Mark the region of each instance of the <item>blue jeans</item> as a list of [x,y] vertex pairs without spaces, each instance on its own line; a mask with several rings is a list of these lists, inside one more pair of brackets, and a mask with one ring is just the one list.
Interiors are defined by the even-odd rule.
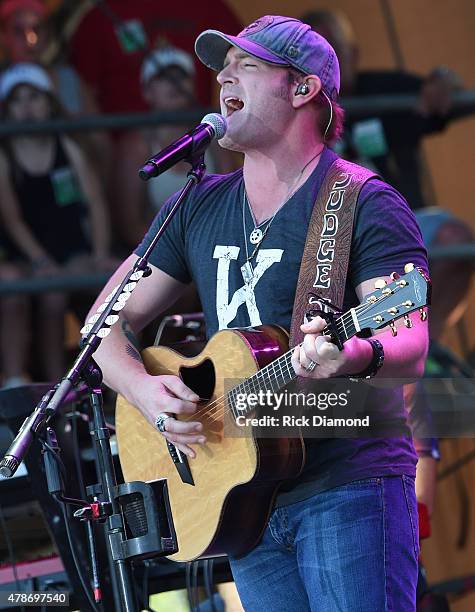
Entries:
[[317,494],[303,501],[275,509],[272,513],[263,537],[258,546],[244,556],[230,559],[231,568],[245,612],[315,611],[322,612],[408,612],[415,611],[419,548],[417,506],[413,478],[406,476],[391,476],[357,481]]

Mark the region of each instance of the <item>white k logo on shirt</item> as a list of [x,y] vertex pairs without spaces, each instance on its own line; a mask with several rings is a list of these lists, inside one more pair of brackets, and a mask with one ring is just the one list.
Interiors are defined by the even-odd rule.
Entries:
[[262,324],[256,301],[254,290],[257,284],[263,275],[273,264],[281,261],[284,250],[280,249],[260,249],[256,256],[253,278],[250,283],[246,283],[235,292],[229,301],[229,275],[231,260],[237,260],[241,247],[216,245],[212,258],[218,259],[216,286],[216,307],[219,329],[225,329],[236,316],[239,307],[245,304],[247,308],[251,325],[256,326]]

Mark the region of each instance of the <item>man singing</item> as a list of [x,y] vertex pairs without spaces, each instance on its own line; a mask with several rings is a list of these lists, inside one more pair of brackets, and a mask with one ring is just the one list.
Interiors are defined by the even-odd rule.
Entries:
[[[201,61],[217,72],[222,112],[229,126],[219,145],[244,154],[243,168],[231,174],[206,176],[180,208],[151,257],[152,276],[141,282],[96,355],[107,383],[141,411],[158,432],[188,456],[192,468],[196,445],[208,444],[199,418],[192,418],[199,398],[176,376],[149,376],[130,338],[173,302],[192,280],[198,287],[209,335],[226,328],[276,324],[289,328],[300,266],[311,213],[326,174],[337,157],[328,146],[341,134],[343,113],[337,103],[340,81],[339,65],[334,51],[325,39],[298,20],[280,16],[264,16],[233,37],[210,29],[196,40],[196,52]],[[229,560],[245,611],[309,610],[370,612],[415,610],[418,547],[417,510],[414,486],[416,458],[410,436],[308,440],[304,473],[281,490],[260,543],[246,555]],[[368,403],[402,421],[406,418],[401,387],[378,389],[377,380],[420,377],[427,348],[427,323],[414,316],[411,330],[397,323],[399,333],[395,338],[386,327],[377,334],[377,341],[354,336],[340,351],[321,333],[326,323],[318,316],[301,328],[305,335],[302,347],[294,350],[292,365],[299,376],[316,379],[347,376],[373,377]],[[426,255],[414,216],[399,192],[375,177],[361,188],[356,208],[343,310],[356,306],[374,287],[374,280],[402,270],[408,260],[427,270]],[[174,200],[170,199],[135,252],[122,265],[97,300],[99,304],[143,253]],[[186,422],[167,415],[187,416]]]

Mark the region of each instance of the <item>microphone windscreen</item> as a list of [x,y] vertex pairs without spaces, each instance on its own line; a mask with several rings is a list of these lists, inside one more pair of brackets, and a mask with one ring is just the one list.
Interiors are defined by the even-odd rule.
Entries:
[[215,136],[218,140],[222,138],[225,134],[227,130],[227,123],[225,118],[221,114],[215,113],[212,113],[205,115],[201,121],[201,123],[206,123],[212,126],[215,132]]

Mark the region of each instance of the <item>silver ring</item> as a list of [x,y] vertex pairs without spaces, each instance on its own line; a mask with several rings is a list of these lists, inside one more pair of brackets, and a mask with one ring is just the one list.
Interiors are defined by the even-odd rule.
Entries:
[[305,366],[305,370],[309,372],[313,372],[313,371],[316,367],[318,365],[316,361],[311,360],[307,366]]
[[161,432],[161,433],[166,432],[165,426],[165,422],[168,418],[172,418],[170,414],[163,413],[159,413],[156,418],[155,423],[156,428]]

